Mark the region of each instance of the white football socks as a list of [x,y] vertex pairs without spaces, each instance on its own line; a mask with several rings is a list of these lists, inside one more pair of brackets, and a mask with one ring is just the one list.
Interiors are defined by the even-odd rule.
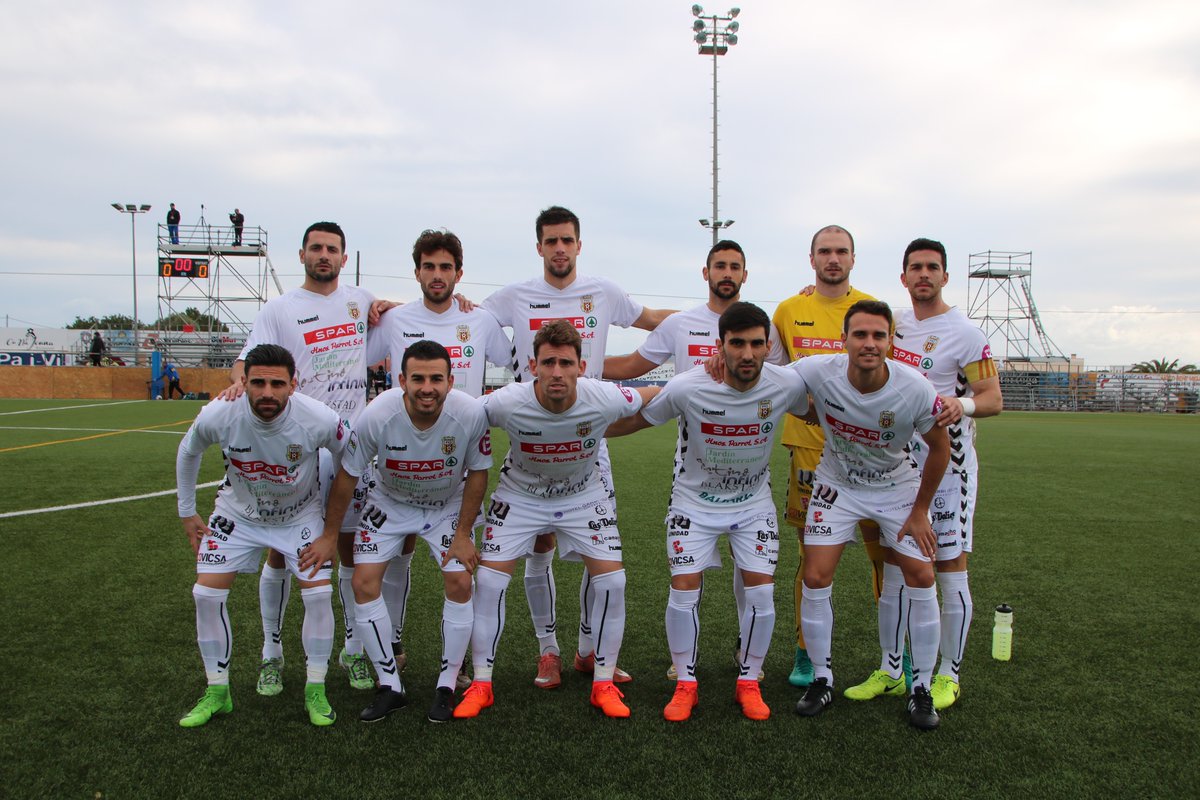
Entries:
[[814,675],[815,679],[826,678],[830,687],[834,685],[831,667],[831,650],[834,616],[831,599],[832,583],[825,588],[814,589],[805,584],[802,587],[801,623],[808,654],[814,666]]
[[474,680],[490,682],[498,643],[504,627],[506,591],[512,576],[480,565],[475,572],[476,589],[473,601],[474,620],[471,636],[471,645]]
[[941,629],[941,661],[938,674],[948,676],[958,683],[960,669],[973,614],[973,602],[968,581],[968,572],[939,572],[936,578],[942,593]]
[[196,610],[197,641],[203,662],[208,685],[229,685],[228,671],[232,648],[231,631],[227,609],[228,589],[215,589],[195,584],[192,591]]
[[556,607],[555,584],[552,566],[554,549],[543,553],[532,553],[526,559],[524,580],[527,600],[534,628],[539,644],[539,654],[553,653],[560,653],[556,635]]
[[666,609],[665,622],[667,640],[678,681],[695,681],[695,667],[698,660],[698,648],[699,626],[698,609],[701,590],[683,590],[671,588]]
[[286,567],[277,569],[265,563],[260,575],[259,586],[260,613],[262,622],[263,636],[262,659],[283,658],[281,638],[284,616],[290,596],[291,576]]
[[305,609],[302,631],[302,640],[306,658],[308,683],[324,683],[332,650],[334,631],[334,620],[331,601],[333,590],[329,584],[315,587],[301,588],[301,594]]

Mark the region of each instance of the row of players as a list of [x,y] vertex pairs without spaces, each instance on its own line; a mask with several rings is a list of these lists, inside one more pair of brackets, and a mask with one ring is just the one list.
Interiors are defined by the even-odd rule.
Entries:
[[[321,222],[306,231],[301,257],[306,273],[305,286],[271,302],[263,310],[246,350],[266,341],[280,342],[298,359],[299,392],[321,399],[339,413],[349,427],[365,405],[364,384],[349,376],[363,375],[363,366],[389,350],[398,357],[414,339],[435,339],[445,344],[456,388],[478,395],[482,389],[483,360],[507,364],[511,355],[523,384],[536,374],[532,339],[549,319],[565,319],[582,334],[577,368],[587,377],[625,378],[640,374],[673,355],[680,372],[725,349],[724,337],[714,346],[717,316],[735,302],[746,275],[744,253],[734,242],[721,242],[710,251],[703,274],[709,285],[709,302],[691,311],[678,313],[642,308],[607,280],[581,277],[574,269],[580,246],[578,219],[566,209],[553,207],[539,216],[537,249],[545,264],[542,277],[497,291],[481,308],[465,312],[453,302],[454,287],[462,275],[462,246],[452,234],[426,231],[413,249],[415,271],[424,301],[392,310],[356,287],[338,287],[337,276],[345,260],[344,237],[336,226]],[[971,611],[962,549],[970,549],[970,513],[973,507],[975,467],[969,416],[997,413],[1000,408],[999,385],[981,334],[940,299],[946,280],[944,249],[934,241],[918,240],[905,253],[902,277],[913,298],[914,312],[901,314],[894,356],[925,371],[945,393],[938,419],[953,439],[954,463],[935,502],[934,523],[954,532],[937,551],[938,579],[946,596],[942,629],[943,666],[933,683],[935,703],[940,683],[951,703],[958,693],[958,669]],[[394,649],[376,662],[382,690],[363,718],[379,718],[405,701],[396,675],[404,661],[400,641],[413,536],[402,538],[407,549],[390,566],[357,570],[350,566],[366,552],[375,553],[370,514],[363,517],[367,486],[361,480],[341,526],[339,584],[346,613],[347,646],[338,660],[350,669],[352,680],[370,686],[370,677],[354,674],[364,666],[363,640],[384,641],[391,626]],[[776,362],[842,347],[841,325],[847,306],[867,296],[850,288],[847,278],[853,264],[853,240],[845,230],[831,226],[816,233],[809,256],[817,279],[815,291],[786,300],[766,327],[771,346],[763,358]],[[810,686],[798,708],[804,713],[821,711],[832,698],[832,675],[828,668],[828,594],[841,543],[830,541],[829,509],[818,508],[804,529],[808,546],[817,545],[797,573],[797,650],[791,683]],[[576,667],[595,671],[594,701],[609,713],[622,713],[619,691],[610,682],[629,679],[615,664],[615,652],[603,638],[621,627],[596,611],[599,596],[609,611],[615,597],[624,597],[619,555],[614,562],[587,566],[581,586],[581,622]],[[550,498],[538,501],[536,519],[539,530],[526,563],[525,585],[541,647],[537,684],[550,689],[560,683],[561,660],[556,639],[552,560],[553,531],[562,532],[561,518],[551,517],[548,505],[584,487],[552,482]],[[671,529],[673,580],[667,627],[679,689],[664,713],[668,718],[685,719],[695,701],[694,657],[679,659],[676,640],[683,619],[695,630],[695,606],[704,560],[674,548],[686,548],[677,526]],[[213,688],[183,723],[202,724],[215,712],[229,707],[227,677],[221,669],[208,669],[210,660],[219,666],[229,643],[212,638],[213,631],[228,631],[219,618],[207,625],[201,607],[205,589],[227,592],[227,586],[205,586],[214,574],[231,583],[234,570],[214,552],[229,542],[207,539],[198,554],[197,613],[199,638]],[[305,644],[311,658],[306,702],[313,722],[333,720],[323,694],[324,672],[332,640],[332,614],[326,634],[324,616],[312,606],[329,607],[329,591],[306,580],[301,584],[306,606]],[[739,653],[740,673],[753,679],[760,671],[762,653],[749,644],[773,621],[771,575],[739,564],[734,583],[741,617],[758,623],[743,635]],[[289,582],[281,557],[274,552],[260,582],[266,636],[259,692],[278,693],[282,652],[278,635]],[[793,452],[787,519],[804,526],[806,502],[819,457],[821,429],[815,417],[803,422],[786,417],[784,440]],[[865,465],[876,448],[891,452],[908,439],[896,437],[894,409],[883,409],[873,428],[835,428],[838,453],[851,464],[848,480],[870,486],[880,470]],[[903,555],[878,560],[875,586],[882,591],[881,613],[931,607],[937,622],[937,604],[931,571],[906,583]],[[473,715],[491,702],[489,650],[476,647],[475,680],[457,709],[453,709],[453,681],[443,672],[431,719]],[[550,463],[590,463],[584,444],[591,440],[601,466],[596,479],[606,497],[597,530],[615,529],[615,506],[602,437],[591,431],[579,434],[570,458],[554,454]],[[638,352],[621,358],[589,359],[591,353],[603,354],[608,324],[634,325],[655,330]],[[846,692],[854,698],[904,692],[898,657],[886,652],[881,667],[867,682]],[[462,576],[448,582],[444,629],[471,627],[470,579]],[[725,455],[709,464],[713,486],[736,485],[753,473],[741,455]],[[915,672],[912,719],[927,726],[937,719],[927,701],[932,662]],[[513,563],[476,572],[476,594],[502,598]],[[739,681],[737,694],[747,715],[761,717],[768,712],[754,680]],[[258,473],[234,472],[230,474],[264,489],[276,489]],[[802,636],[817,636],[815,679]],[[384,311],[381,324],[367,335],[367,312]],[[192,516],[193,544],[211,528]],[[357,609],[360,630],[369,625],[370,636],[355,635],[355,600],[372,610]],[[709,504],[702,518],[707,521],[731,506]],[[412,474],[404,485],[424,487],[428,475]],[[244,377],[241,363],[235,366],[234,396]],[[246,520],[278,525],[275,513]],[[271,508],[288,510],[295,504],[272,498]],[[928,633],[927,612],[912,628]],[[400,469],[413,469],[410,459],[391,459]],[[504,521],[489,515],[493,537]],[[693,520],[694,515],[672,513],[667,520]],[[513,329],[511,349],[499,326]],[[451,536],[438,546],[447,551],[455,544]],[[181,470],[181,491],[187,486],[187,470]],[[484,556],[496,544],[484,539]],[[728,352],[714,361],[728,365]],[[899,602],[905,592],[916,604]],[[455,511],[468,532],[471,525]],[[820,504],[831,501],[819,491]],[[929,659],[922,650],[919,665]],[[873,538],[864,524],[864,538]]]

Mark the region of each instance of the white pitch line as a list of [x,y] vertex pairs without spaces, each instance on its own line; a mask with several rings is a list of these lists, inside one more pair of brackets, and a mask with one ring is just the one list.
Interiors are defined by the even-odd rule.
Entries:
[[150,401],[134,400],[129,401],[122,401],[79,405],[63,407],[43,408],[4,412],[0,412],[0,416],[36,413],[63,410],[69,410],[100,407],[115,406],[133,403],[151,402]]
[[172,431],[137,429],[115,429],[93,428],[53,427],[7,426],[0,426],[0,430],[25,431],[62,431],[83,432],[142,433],[163,434],[179,436],[185,435],[186,431]]
[[[0,519],[24,516],[45,513],[64,511],[139,500],[175,494],[176,489],[168,490],[138,495],[59,506],[0,513]],[[198,485],[197,489],[209,488],[221,485],[224,481],[220,480]]]

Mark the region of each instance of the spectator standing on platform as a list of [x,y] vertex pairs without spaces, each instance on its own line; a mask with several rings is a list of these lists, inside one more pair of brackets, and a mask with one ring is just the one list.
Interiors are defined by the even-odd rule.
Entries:
[[171,244],[179,245],[179,226],[181,219],[180,213],[176,208],[174,203],[171,203],[166,219],[170,241]]
[[235,207],[235,211],[228,216],[233,226],[234,237],[233,246],[241,246],[242,242],[242,235],[244,224],[244,215]]
[[102,357],[107,347],[99,331],[95,332],[90,346],[91,362],[93,366],[100,366]]

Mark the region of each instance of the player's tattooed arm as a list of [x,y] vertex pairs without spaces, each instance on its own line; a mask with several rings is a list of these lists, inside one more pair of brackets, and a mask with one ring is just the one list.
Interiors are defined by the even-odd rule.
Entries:
[[193,516],[181,518],[181,522],[184,530],[188,537],[194,555],[198,555],[201,541],[210,531],[202,517],[198,515],[191,515]]

